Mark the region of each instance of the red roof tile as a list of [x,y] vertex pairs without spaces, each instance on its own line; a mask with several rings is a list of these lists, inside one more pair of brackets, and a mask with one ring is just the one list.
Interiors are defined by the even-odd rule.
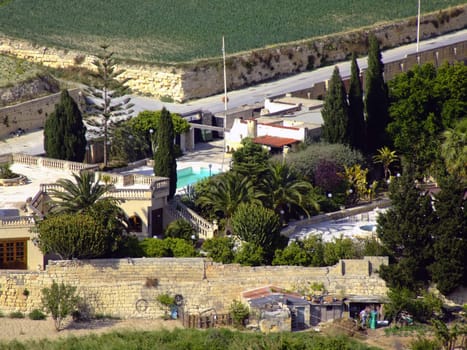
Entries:
[[257,137],[252,141],[255,143],[265,145],[277,148],[280,148],[286,145],[288,145],[300,142],[301,141],[296,139],[290,138],[286,138],[273,136],[265,135],[266,136]]

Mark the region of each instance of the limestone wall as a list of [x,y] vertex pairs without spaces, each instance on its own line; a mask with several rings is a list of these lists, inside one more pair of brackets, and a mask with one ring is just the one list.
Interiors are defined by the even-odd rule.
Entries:
[[[0,108],[0,138],[6,137],[9,133],[21,128],[27,131],[44,127],[45,121],[48,115],[54,111],[55,106],[58,102],[60,98],[60,93],[56,93],[51,95],[35,99],[8,107]],[[80,99],[79,89],[74,89],[69,91],[70,95],[79,105]]]
[[[343,33],[301,41],[233,55],[227,58],[228,90],[236,89],[275,78],[300,72],[349,58],[352,52],[365,55],[367,48],[367,37],[370,32],[374,32],[385,49],[416,41],[416,17],[394,23],[384,24]],[[183,66],[158,66],[147,64],[122,64],[118,67],[127,71],[121,78],[131,78],[128,84],[134,91],[155,96],[167,96],[178,102],[208,96],[223,91],[223,73],[221,57],[204,63],[195,63]],[[78,52],[37,46],[24,41],[0,37],[0,52],[12,55],[53,67],[81,67],[91,69],[94,57]],[[467,4],[423,16],[421,21],[420,34],[422,39],[465,28],[467,21]]]
[[[5,313],[18,310],[25,312],[40,307],[41,289],[51,284],[53,280],[75,285],[90,307],[92,312],[110,314],[124,318],[153,318],[161,316],[163,312],[154,300],[156,296],[163,293],[180,294],[184,297],[186,311],[195,313],[213,307],[219,312],[227,311],[233,299],[239,299],[242,291],[272,284],[290,289],[303,289],[313,282],[322,282],[329,292],[341,294],[376,295],[381,296],[386,294],[387,289],[385,283],[375,272],[381,264],[388,264],[387,257],[367,257],[355,261],[347,260],[339,262],[335,267],[313,268],[286,266],[243,267],[235,264],[229,265],[218,264],[202,258],[178,258],[109,259],[82,261],[64,261],[50,262],[45,271],[29,272],[0,270],[0,309]],[[27,297],[23,294],[25,289],[30,293]],[[142,299],[139,304],[139,311],[135,304]]]

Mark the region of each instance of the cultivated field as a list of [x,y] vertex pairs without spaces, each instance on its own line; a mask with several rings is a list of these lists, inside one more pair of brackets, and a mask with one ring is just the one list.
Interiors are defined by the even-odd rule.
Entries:
[[[179,62],[221,56],[221,36],[226,36],[226,52],[231,53],[347,30],[380,22],[415,16],[417,12],[417,0],[260,0],[108,0],[104,1],[88,0],[0,0],[0,33],[30,40],[42,46],[54,46],[96,53],[100,44],[106,43],[111,45],[121,58],[150,62]],[[464,3],[466,0],[422,0],[422,12],[428,12]]]

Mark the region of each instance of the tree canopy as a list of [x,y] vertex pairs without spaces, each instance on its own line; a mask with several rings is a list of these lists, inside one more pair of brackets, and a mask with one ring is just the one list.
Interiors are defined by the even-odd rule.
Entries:
[[369,34],[368,67],[365,74],[365,99],[366,125],[366,147],[367,153],[371,154],[383,146],[387,143],[386,129],[389,119],[388,111],[389,107],[388,90],[383,76],[384,66],[378,40],[374,34]]
[[390,198],[393,204],[386,212],[379,215],[377,231],[379,239],[391,256],[390,265],[381,268],[381,276],[387,281],[389,286],[397,289],[406,288],[414,290],[427,285],[431,282],[435,282],[441,292],[447,293],[459,286],[467,284],[467,275],[465,267],[467,248],[466,212],[465,183],[456,176],[439,177],[441,191],[435,194],[420,188],[415,181],[414,170],[406,165],[404,174],[390,183]]
[[348,130],[349,124],[349,114],[346,91],[337,66],[335,66],[326,95],[325,101],[321,112],[323,119],[322,132],[321,136],[326,142],[331,143],[349,144]]
[[113,128],[128,118],[133,111],[130,97],[122,97],[130,92],[127,84],[128,78],[122,79],[123,70],[117,69],[117,65],[114,57],[114,53],[107,51],[108,45],[101,45],[103,51],[95,56],[98,57],[93,61],[96,71],[92,73],[93,79],[93,85],[88,88],[87,92],[89,99],[91,112],[87,117],[88,124],[93,127],[90,131],[97,135],[103,137],[104,153],[104,166],[107,167],[108,157],[108,140],[112,138]]
[[168,199],[173,198],[176,191],[177,177],[177,166],[174,148],[174,129],[172,119],[169,111],[163,108],[161,112],[160,119],[158,125],[157,146],[154,155],[154,175],[157,176],[168,177],[170,180],[170,189]]
[[67,90],[62,90],[59,102],[55,105],[55,109],[46,120],[44,128],[44,148],[48,157],[58,159],[80,162],[84,161],[86,150],[86,128],[83,122],[82,116],[77,104],[69,94]]
[[426,64],[422,66],[417,66],[405,73],[399,75],[389,83],[391,103],[390,112],[391,120],[388,126],[388,131],[393,140],[396,151],[417,166],[417,175],[421,176],[427,173],[432,165],[434,159],[439,159],[442,132],[455,127],[454,125],[467,117],[467,67],[461,63],[451,66],[445,65],[437,70],[432,64]]
[[89,208],[98,201],[106,198],[106,200],[115,201],[110,197],[103,197],[114,187],[110,184],[102,184],[99,177],[96,181],[95,178],[95,174],[91,172],[82,172],[79,174],[73,174],[74,181],[67,179],[60,179],[55,183],[61,187],[57,189],[52,189],[48,192],[51,197],[50,207],[52,212],[57,213],[79,213]]
[[350,146],[363,152],[365,148],[365,142],[366,128],[364,114],[363,91],[360,75],[360,71],[355,53],[352,54],[350,83],[348,95],[349,111],[348,136]]

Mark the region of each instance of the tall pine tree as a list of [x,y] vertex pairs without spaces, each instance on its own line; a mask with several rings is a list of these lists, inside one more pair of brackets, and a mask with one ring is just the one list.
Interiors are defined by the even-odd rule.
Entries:
[[366,73],[365,86],[365,99],[366,121],[366,149],[369,154],[373,154],[378,149],[385,145],[387,139],[385,130],[389,120],[389,114],[388,110],[389,106],[388,91],[383,75],[384,69],[381,52],[377,38],[374,34],[370,34],[369,39],[368,66]]
[[134,111],[130,108],[134,107],[130,102],[131,98],[127,97],[118,99],[120,97],[130,92],[126,84],[129,78],[121,79],[124,70],[118,70],[113,52],[107,52],[108,45],[102,45],[103,53],[98,55],[96,59],[93,61],[96,71],[92,74],[94,78],[94,85],[87,90],[88,98],[92,102],[90,106],[92,110],[87,119],[89,125],[96,127],[92,131],[98,136],[103,137],[104,149],[104,167],[107,167],[109,151],[108,150],[109,140],[111,138],[113,127],[130,117],[128,116]]
[[177,175],[177,168],[176,159],[174,151],[174,131],[172,119],[169,111],[163,108],[161,112],[159,123],[157,130],[157,144],[154,156],[154,172],[155,176],[170,177],[170,186],[169,199],[173,197],[176,191]]
[[467,269],[465,265],[467,258],[467,201],[465,195],[465,184],[461,179],[454,176],[450,176],[440,181],[441,190],[435,197],[434,206],[438,221],[433,231],[434,243],[433,251],[434,257],[434,261],[430,268],[432,275],[432,280],[437,284],[437,288],[444,294],[449,293],[457,287],[462,285],[467,286]]
[[325,102],[322,111],[323,122],[322,129],[322,138],[326,141],[330,143],[348,144],[349,143],[347,131],[349,118],[348,113],[347,94],[337,66],[335,66],[326,95]]
[[348,94],[349,108],[349,117],[348,134],[350,146],[361,151],[364,151],[365,141],[365,123],[364,114],[363,91],[360,76],[360,71],[355,52],[352,56],[351,67],[350,85]]
[[53,158],[79,162],[84,160],[86,149],[86,129],[83,123],[82,115],[77,104],[69,94],[67,90],[63,90],[61,94],[59,103],[55,105],[55,108],[46,121],[44,129],[44,148],[48,157]]

